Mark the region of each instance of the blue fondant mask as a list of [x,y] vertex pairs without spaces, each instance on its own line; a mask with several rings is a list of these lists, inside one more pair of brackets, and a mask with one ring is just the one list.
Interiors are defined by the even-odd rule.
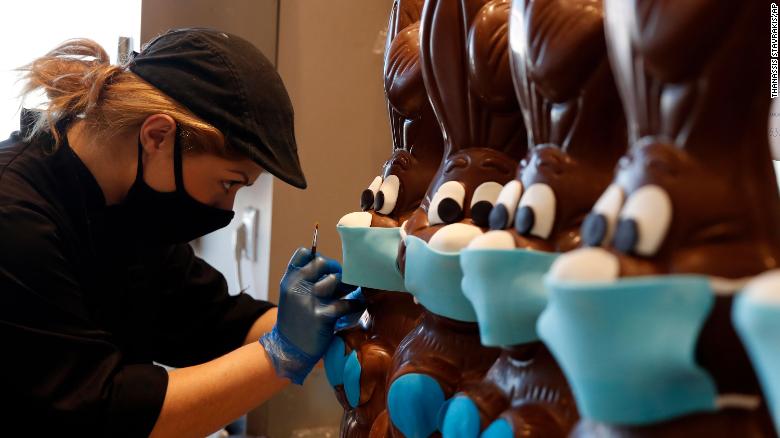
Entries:
[[341,238],[342,244],[343,268],[342,281],[347,284],[389,291],[398,291],[405,292],[404,281],[398,269],[396,261],[398,248],[400,241],[400,228],[362,227],[354,227],[338,226],[337,230]]
[[538,340],[536,329],[536,322],[547,301],[543,278],[558,254],[521,249],[512,250],[496,249],[469,249],[462,251],[460,259],[463,274],[462,288],[465,296],[472,304],[477,314],[482,344],[489,346],[511,346]]
[[745,345],[760,381],[774,420],[776,431],[780,435],[780,303],[773,303],[761,302],[750,296],[743,294],[735,298],[732,315],[735,327]]
[[701,329],[713,305],[714,295],[707,277],[694,275],[661,276],[624,278],[614,283],[580,283],[560,281],[547,277],[548,304],[538,321],[537,329],[540,336],[553,353],[571,385],[582,417],[611,423],[633,425],[652,423],[695,412],[714,410],[717,393],[712,377],[695,363],[695,347]]
[[414,236],[407,236],[406,241],[405,283],[406,289],[416,297],[420,304],[433,313],[453,319],[468,322],[476,322],[477,318],[471,303],[466,299],[461,288],[462,272],[458,253],[444,253],[431,248],[425,241]]

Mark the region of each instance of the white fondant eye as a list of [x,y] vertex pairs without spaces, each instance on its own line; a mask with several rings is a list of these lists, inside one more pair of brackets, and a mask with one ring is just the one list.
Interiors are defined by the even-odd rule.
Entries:
[[489,223],[489,215],[491,210],[495,204],[499,195],[503,188],[499,183],[492,182],[486,182],[477,187],[473,194],[471,201],[471,217],[475,225],[482,227],[487,227]]
[[598,246],[606,242],[610,242],[614,234],[620,209],[624,201],[624,193],[621,187],[613,183],[605,190],[583,222],[581,229],[581,237],[586,246]]
[[453,223],[459,221],[463,215],[463,204],[465,197],[465,188],[460,182],[454,181],[449,181],[441,185],[434,195],[428,210],[428,215],[429,225],[435,225],[443,223]]
[[646,185],[636,190],[627,200],[621,212],[613,241],[614,247],[623,252],[632,252],[644,256],[652,256],[657,252],[666,236],[672,217],[672,204],[668,193],[662,188],[656,185]]
[[523,191],[522,183],[518,180],[512,180],[504,186],[499,194],[495,204],[489,215],[489,224],[491,229],[496,230],[501,230],[510,227],[514,220],[514,214]]
[[396,205],[400,187],[400,179],[395,175],[389,175],[382,183],[376,197],[374,208],[378,213],[387,215],[393,211]]
[[379,190],[382,183],[382,178],[378,175],[371,183],[368,188],[363,191],[361,195],[361,209],[364,211],[368,211],[374,204],[376,196]]
[[517,211],[515,221],[515,228],[519,234],[530,234],[544,239],[548,238],[552,230],[555,218],[556,199],[553,191],[548,184],[536,183],[528,188],[521,198]]

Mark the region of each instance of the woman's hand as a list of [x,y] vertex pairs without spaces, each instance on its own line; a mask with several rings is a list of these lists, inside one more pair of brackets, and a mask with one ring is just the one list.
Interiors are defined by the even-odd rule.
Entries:
[[341,268],[337,261],[318,255],[313,256],[309,249],[301,248],[294,253],[280,286],[280,297],[277,321],[272,331],[263,336],[259,341],[271,358],[278,375],[290,378],[295,384],[301,384],[314,366],[324,354],[333,336],[336,321],[343,316],[362,312],[366,305],[360,300],[340,298],[346,291],[340,281],[341,275]]

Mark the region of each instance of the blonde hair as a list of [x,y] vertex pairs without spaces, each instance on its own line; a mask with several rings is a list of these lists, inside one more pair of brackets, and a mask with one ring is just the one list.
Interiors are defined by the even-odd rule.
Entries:
[[167,114],[175,120],[181,136],[187,139],[189,148],[225,153],[223,135],[217,128],[203,121],[183,106],[129,70],[126,65],[112,65],[106,52],[100,45],[90,39],[75,39],[66,41],[45,55],[18,70],[24,71],[22,97],[36,91],[43,91],[49,100],[43,104],[40,115],[29,130],[26,139],[30,138],[43,131],[48,131],[54,136],[56,146],[61,143],[61,135],[56,128],[58,123],[67,119],[80,119],[85,121],[87,131],[100,138],[133,129],[138,129],[150,114]]

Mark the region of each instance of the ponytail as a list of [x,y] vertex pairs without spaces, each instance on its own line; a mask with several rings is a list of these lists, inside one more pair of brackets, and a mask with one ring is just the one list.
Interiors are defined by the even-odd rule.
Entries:
[[106,52],[100,45],[90,39],[75,39],[66,41],[45,55],[18,70],[24,72],[22,79],[25,83],[22,90],[22,97],[35,92],[43,92],[47,99],[42,108],[39,116],[27,133],[28,139],[43,131],[50,132],[58,146],[62,135],[56,128],[60,122],[77,118],[86,121],[86,128],[98,136],[105,136],[131,129],[138,129],[149,115],[161,113],[169,115],[176,121],[181,135],[189,140],[188,147],[220,153],[224,153],[224,139],[219,130],[203,121],[181,105],[127,69],[126,65],[112,65]]

